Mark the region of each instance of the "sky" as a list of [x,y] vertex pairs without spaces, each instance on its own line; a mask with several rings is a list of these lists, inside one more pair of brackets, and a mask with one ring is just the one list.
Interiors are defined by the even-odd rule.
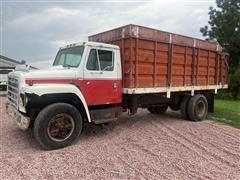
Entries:
[[209,17],[208,12],[210,6],[215,6],[215,0],[148,0],[144,1],[124,0],[120,1],[116,0],[112,1],[108,0],[103,1],[99,0],[48,0],[37,0],[33,1],[27,0],[0,0],[0,21],[0,29],[1,33],[0,40],[1,44],[0,49],[0,54],[20,61],[24,60],[29,64],[36,67],[41,68],[47,67],[51,65],[59,48],[60,47],[70,43],[87,41],[87,36],[128,24],[135,24],[193,37],[204,39],[200,32],[200,28],[208,24]]

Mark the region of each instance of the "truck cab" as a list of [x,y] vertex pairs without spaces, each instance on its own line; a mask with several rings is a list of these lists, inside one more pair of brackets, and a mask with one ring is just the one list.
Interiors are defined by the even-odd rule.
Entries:
[[84,43],[73,44],[60,48],[58,52],[51,68],[43,70],[31,70],[27,72],[20,71],[10,73],[8,77],[8,100],[6,104],[8,113],[14,118],[21,129],[27,129],[32,126],[34,127],[34,133],[36,138],[44,148],[49,149],[62,147],[70,143],[81,133],[83,121],[93,122],[97,124],[114,120],[121,114],[122,92],[122,77],[120,51],[118,46],[103,43],[89,42],[82,42]]
[[86,102],[88,106],[93,106],[109,104],[116,104],[121,103],[121,96],[122,92],[121,87],[121,66],[120,51],[118,46],[101,43],[87,42],[88,43],[76,44],[72,44],[60,49],[52,66],[61,66],[65,68],[75,68],[75,77],[69,77],[73,82],[82,92]]

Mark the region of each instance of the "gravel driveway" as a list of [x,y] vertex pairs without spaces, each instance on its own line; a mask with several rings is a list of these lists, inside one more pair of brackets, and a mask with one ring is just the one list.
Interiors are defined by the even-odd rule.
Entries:
[[177,113],[168,113],[164,115],[153,115],[144,110],[133,116],[124,116],[120,121],[107,125],[101,126],[87,125],[77,143],[69,147],[63,149],[51,151],[43,151],[35,141],[31,130],[25,131],[18,129],[14,121],[6,115],[4,104],[5,98],[0,98],[0,138],[1,147],[0,162],[0,179],[84,179],[191,179],[240,179],[240,130],[223,125],[217,124],[207,121],[195,123],[179,119]]

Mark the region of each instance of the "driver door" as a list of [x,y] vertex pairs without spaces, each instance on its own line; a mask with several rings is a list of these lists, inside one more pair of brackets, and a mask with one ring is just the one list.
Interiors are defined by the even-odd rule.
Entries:
[[84,74],[83,79],[84,83],[84,94],[87,104],[91,106],[95,105],[116,104],[121,102],[121,81],[118,80],[118,76],[115,59],[115,55],[114,50],[110,49],[100,48],[90,48],[88,54],[87,62],[84,68]]

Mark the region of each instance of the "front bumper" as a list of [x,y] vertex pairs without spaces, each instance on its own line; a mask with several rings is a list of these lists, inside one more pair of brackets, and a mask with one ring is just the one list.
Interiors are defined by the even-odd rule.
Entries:
[[18,125],[20,129],[25,130],[29,128],[30,122],[30,118],[26,116],[21,113],[12,105],[8,102],[6,104],[6,111],[9,116],[14,119],[17,124]]

